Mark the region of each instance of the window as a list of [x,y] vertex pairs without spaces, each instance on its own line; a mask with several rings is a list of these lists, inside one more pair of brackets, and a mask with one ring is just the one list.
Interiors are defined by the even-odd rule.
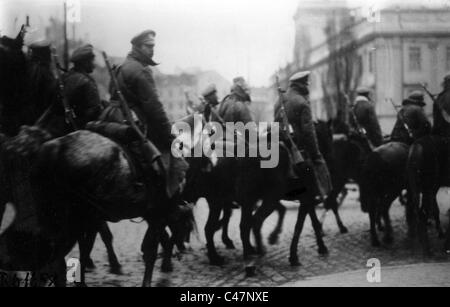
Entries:
[[370,73],[374,73],[375,67],[375,52],[374,50],[370,50],[369,53],[369,71]]
[[421,48],[419,47],[410,47],[409,50],[409,70],[412,71],[419,71],[422,69]]
[[450,47],[449,45],[446,49],[446,70],[450,70]]

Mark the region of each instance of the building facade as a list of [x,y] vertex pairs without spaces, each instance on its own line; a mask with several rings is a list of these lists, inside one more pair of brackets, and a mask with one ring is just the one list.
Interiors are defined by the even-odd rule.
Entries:
[[[344,1],[333,1],[331,8],[329,2],[319,1],[315,2],[302,2],[294,18],[297,29],[294,61],[279,72],[284,85],[286,80],[293,72],[304,69],[312,71],[310,100],[315,117],[323,119],[333,118],[337,115],[338,100],[343,98],[335,92],[348,92],[349,96],[353,97],[352,93],[359,85],[371,88],[382,128],[385,135],[390,133],[395,121],[396,113],[389,99],[398,105],[413,91],[421,88],[421,84],[425,84],[432,93],[440,93],[442,78],[450,72],[450,10],[446,7],[436,8],[393,5],[368,13],[366,8],[349,8]],[[341,75],[341,85],[335,87],[336,78],[330,79],[330,69]],[[432,100],[428,96],[426,110],[430,116],[432,112]],[[336,61],[337,58],[344,58],[341,62]]]

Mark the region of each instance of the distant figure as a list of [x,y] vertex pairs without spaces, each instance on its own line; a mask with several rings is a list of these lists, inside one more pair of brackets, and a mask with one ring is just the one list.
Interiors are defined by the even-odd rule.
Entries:
[[357,130],[358,125],[365,130],[368,138],[374,147],[380,146],[383,142],[383,138],[379,122],[376,114],[375,107],[373,103],[370,98],[370,89],[363,87],[357,88],[357,96],[353,105],[351,112],[353,112],[354,116],[350,116],[350,122],[352,127]]
[[85,45],[75,50],[71,56],[70,60],[74,65],[72,69],[64,76],[65,90],[65,96],[73,109],[76,117],[76,123],[79,129],[83,129],[88,122],[97,120],[100,115],[102,110],[102,106],[96,82],[91,76],[95,68],[95,57],[94,50],[92,45]]
[[399,111],[395,125],[391,134],[391,141],[400,142],[410,145],[416,140],[430,133],[431,131],[431,124],[428,119],[423,108],[426,106],[423,93],[419,91],[414,91],[408,98],[403,101],[401,110]]
[[446,75],[442,84],[443,90],[439,95],[433,107],[433,114],[434,124],[432,134],[445,137],[450,137],[450,75]]
[[225,122],[234,122],[232,123],[241,122],[245,124],[253,121],[253,119],[248,105],[251,100],[250,93],[250,88],[243,77],[238,77],[233,80],[233,85],[231,89],[231,93],[225,97],[223,102],[221,104],[219,111],[219,115],[223,118]]
[[201,94],[205,103],[204,115],[206,120],[209,122],[212,121],[216,121],[215,117],[212,112],[213,110],[217,113],[217,107],[219,104],[219,99],[217,95],[217,89],[215,85],[216,84],[211,84],[205,89],[204,90]]

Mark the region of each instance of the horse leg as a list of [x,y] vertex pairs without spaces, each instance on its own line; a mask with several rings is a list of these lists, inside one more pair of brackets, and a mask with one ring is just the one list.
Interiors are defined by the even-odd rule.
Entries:
[[278,244],[279,239],[279,235],[281,234],[285,216],[286,212],[286,208],[280,203],[282,202],[277,202],[275,210],[277,211],[279,216],[277,224],[272,233],[270,234],[269,239],[269,244],[272,245]]
[[147,221],[149,225],[143,241],[141,249],[143,253],[143,257],[145,265],[145,272],[143,282],[143,287],[151,287],[153,272],[155,264],[157,257],[157,253],[161,235],[164,231],[165,226],[165,222],[161,218],[161,216],[157,217],[153,216],[153,218],[148,218]]
[[313,228],[315,233],[318,250],[319,255],[320,255],[324,256],[329,254],[328,248],[326,246],[323,240],[323,235],[322,226],[319,221],[316,211],[314,207],[312,207],[309,212],[309,214]]
[[389,213],[390,203],[386,203],[382,209],[383,210],[382,214],[385,225],[385,229],[386,229],[385,235],[383,239],[384,243],[390,245],[388,244],[392,244],[394,240],[393,237],[393,230],[391,222]]
[[253,218],[253,230],[255,237],[257,252],[260,255],[265,255],[265,250],[264,245],[262,241],[262,236],[261,232],[262,226],[267,217],[274,211],[277,202],[270,199],[265,199],[260,208],[256,212]]
[[207,245],[207,252],[209,260],[211,265],[219,265],[219,266],[224,264],[224,258],[220,256],[217,252],[214,242],[214,235],[216,231],[221,227],[219,222],[221,210],[223,206],[220,206],[216,201],[215,203],[208,201],[210,209],[207,222],[205,226],[205,234]]
[[[348,233],[348,229],[345,227],[342,221],[338,212],[339,207],[342,205],[345,200],[348,193],[348,191],[345,187],[345,182],[341,181],[337,186],[333,188],[333,190],[328,197],[325,204],[325,207],[327,211],[331,209],[333,212],[335,216],[337,224],[339,228],[341,234],[343,234]],[[339,197],[338,196],[342,191],[342,196],[338,203],[337,199]],[[325,218],[321,221],[322,226],[323,225]]]
[[80,257],[80,281],[75,283],[79,287],[86,287],[85,278],[86,269],[90,268],[95,267],[90,257],[90,253],[92,252],[93,247],[97,233],[98,227],[88,227],[84,232],[81,237],[78,241],[79,245]]
[[6,208],[6,203],[2,202],[0,204],[0,228],[1,228],[3,220],[4,213]]
[[[440,219],[440,212],[436,198],[437,197],[433,197],[431,200],[432,202],[432,206],[431,208],[433,216],[435,223],[436,230],[438,235],[439,239],[444,239],[445,237],[445,235],[442,229]],[[433,195],[435,195],[438,193],[436,192],[437,193]]]
[[105,246],[107,250],[108,257],[110,268],[110,273],[117,275],[122,275],[121,265],[119,262],[113,247],[113,236],[108,226],[107,222],[102,222],[100,225],[99,229],[99,233],[103,242],[104,242]]
[[[444,250],[446,254],[450,255],[450,221],[449,221],[448,228],[447,227],[446,241],[444,246]],[[449,220],[450,220],[450,213],[449,215]]]
[[[96,267],[90,255],[91,255],[95,242],[98,230],[97,228],[95,229],[93,228],[88,231],[87,231],[83,237],[83,242],[79,242],[80,244],[80,262],[85,264],[85,268],[88,270],[92,270]],[[81,244],[84,244],[82,249]],[[82,254],[82,250],[83,248],[83,253]]]
[[294,231],[294,235],[291,243],[290,250],[290,254],[289,261],[292,267],[293,266],[300,266],[301,264],[299,261],[297,252],[298,248],[298,244],[302,230],[304,225],[305,219],[309,211],[307,207],[304,203],[301,203],[299,208],[298,215]]
[[380,247],[381,245],[379,240],[378,237],[376,226],[377,220],[378,218],[377,209],[373,207],[370,207],[369,211],[370,227],[371,243],[373,247]]
[[174,272],[173,271],[172,259],[173,249],[174,243],[167,231],[168,230],[164,230],[161,234],[161,244],[163,248],[163,259],[161,267],[161,272],[166,273]]
[[430,193],[430,191],[423,192],[422,203],[419,209],[419,217],[418,228],[420,240],[422,244],[423,250],[424,257],[431,256],[431,250],[430,248],[427,227],[428,220],[430,207],[432,204],[433,193]]
[[252,221],[253,219],[252,214],[253,204],[251,203],[243,203],[242,208],[242,212],[240,225],[241,239],[243,246],[244,254],[244,258],[246,259],[255,254],[256,252],[250,242],[250,234],[253,223]]
[[223,210],[222,227],[222,241],[228,250],[229,249],[235,249],[234,243],[233,242],[229,237],[228,231],[229,225],[230,220],[232,215],[232,210],[231,206],[227,205],[226,205]]

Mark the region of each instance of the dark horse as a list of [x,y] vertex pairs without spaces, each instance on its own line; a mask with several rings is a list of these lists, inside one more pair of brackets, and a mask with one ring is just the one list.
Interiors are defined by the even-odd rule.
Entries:
[[[7,270],[36,271],[52,271],[57,277],[57,285],[64,286],[66,282],[66,267],[64,258],[72,249],[76,242],[80,243],[81,275],[80,283],[84,284],[84,272],[85,264],[83,259],[87,259],[86,237],[94,232],[98,231],[98,225],[104,221],[117,222],[124,219],[142,217],[148,222],[149,226],[142,245],[144,255],[145,269],[143,285],[150,286],[160,238],[166,225],[182,225],[176,221],[178,205],[165,199],[163,179],[155,175],[150,186],[144,187],[137,185],[138,178],[127,152],[118,144],[109,139],[98,134],[87,131],[78,131],[65,135],[65,129],[59,129],[64,123],[64,113],[59,105],[53,105],[46,120],[36,127],[24,127],[20,130],[21,125],[32,125],[48,106],[38,112],[32,99],[26,96],[30,82],[27,77],[28,62],[21,50],[22,44],[16,40],[3,39],[0,45],[0,64],[1,126],[7,136],[2,137],[0,166],[1,182],[1,204],[12,202],[17,210],[17,217],[13,223],[0,237],[0,268]],[[51,135],[48,131],[60,133]]]
[[393,241],[393,232],[390,219],[389,212],[392,203],[400,195],[407,185],[406,170],[409,148],[407,144],[396,142],[392,142],[380,146],[370,153],[363,164],[362,175],[359,182],[360,186],[360,192],[361,206],[364,212],[368,212],[370,220],[370,229],[372,246],[376,247],[380,246],[376,226],[380,218],[384,218],[385,232],[384,242],[390,245]]
[[[324,157],[330,172],[331,177],[336,179],[337,174],[334,168],[334,161],[333,156],[335,141],[333,141],[333,133],[332,122],[319,120],[315,122],[315,128],[316,130],[319,148]],[[273,245],[277,244],[281,233],[285,215],[286,213],[286,207],[280,202],[275,203],[275,209],[278,214],[278,220],[274,230],[273,230],[269,236],[269,244]],[[325,209],[327,210],[332,210],[336,218],[337,223],[341,233],[347,233],[347,229],[344,225],[340,217],[338,210],[341,202],[339,204],[336,199],[333,201],[327,201]],[[222,234],[224,242],[228,241],[229,239],[227,232],[228,222],[232,213],[231,209],[224,210],[224,216],[222,220],[224,228]],[[293,200],[298,200],[295,196]],[[347,192],[344,188],[343,193]]]
[[[245,259],[255,254],[264,254],[264,249],[261,233],[261,228],[265,220],[275,209],[279,208],[281,199],[293,199],[300,200],[301,204],[293,240],[292,240],[290,261],[292,265],[299,265],[297,253],[298,242],[306,215],[310,215],[316,235],[320,255],[329,253],[322,239],[321,227],[315,211],[316,201],[314,195],[305,189],[304,181],[312,180],[305,169],[299,176],[301,180],[290,181],[289,176],[291,162],[288,150],[282,142],[276,144],[279,150],[279,164],[274,168],[260,168],[261,158],[219,158],[213,166],[207,157],[189,159],[190,164],[184,198],[192,203],[201,197],[205,197],[210,209],[207,223],[205,227],[208,255],[211,264],[220,265],[224,263],[224,259],[218,254],[214,242],[214,233],[224,226],[227,227],[229,221],[231,206],[234,202],[239,203],[242,211],[240,229]],[[227,235],[226,227],[223,232],[223,239],[227,247],[234,247]],[[250,244],[250,234],[252,230],[255,235],[256,249]],[[224,217],[220,220],[221,212],[224,211]],[[257,206],[258,201],[262,201],[261,206]]]
[[[419,237],[423,247],[423,253],[428,256],[431,252],[427,232],[427,226],[429,217],[433,215],[440,238],[444,236],[440,227],[439,216],[439,210],[437,206],[436,196],[440,188],[450,186],[450,182],[449,178],[450,168],[448,164],[448,157],[450,153],[450,140],[449,138],[432,135],[421,138],[414,143],[410,149],[407,167],[408,185],[408,190],[411,200],[407,209],[407,217],[409,229],[409,236],[414,239],[418,230]],[[450,253],[450,223],[444,247],[445,253]]]

